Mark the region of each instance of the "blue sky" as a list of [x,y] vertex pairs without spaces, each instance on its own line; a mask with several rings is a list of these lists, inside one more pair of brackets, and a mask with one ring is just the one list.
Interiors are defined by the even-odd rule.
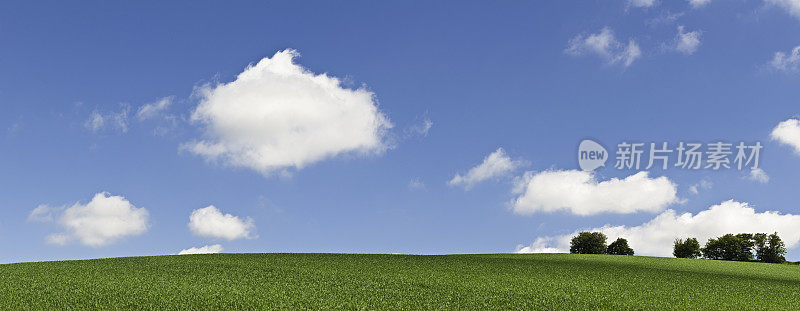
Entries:
[[[217,244],[227,252],[487,253],[563,248],[563,238],[580,229],[626,226],[611,233],[629,238],[634,249],[651,241],[637,228],[666,213],[698,215],[716,205],[718,213],[756,213],[732,217],[716,231],[759,222],[754,230],[779,231],[790,246],[789,260],[800,260],[797,190],[800,167],[800,129],[797,125],[800,59],[791,52],[800,42],[800,2],[788,0],[708,1],[694,5],[688,1],[610,1],[522,3],[442,2],[270,2],[107,3],[13,2],[0,5],[0,159],[0,262],[166,254]],[[631,212],[601,211],[580,215],[574,211],[594,208],[561,191],[531,187],[531,178],[559,172],[590,181],[561,180],[571,189],[589,189],[587,201],[598,202],[591,194],[602,183],[618,177],[634,198],[642,184],[625,179],[639,171],[602,168],[593,173],[579,172],[575,149],[587,137],[601,143],[612,153],[619,142],[762,142],[760,167],[770,180],[752,180],[748,170],[651,170],[643,181],[667,188],[663,200],[638,202],[647,208]],[[663,235],[655,244],[683,235],[716,234],[700,216],[684,226],[648,226]],[[451,182],[457,174],[464,177],[494,152],[499,164],[473,173],[474,183]],[[203,142],[216,147],[217,156],[192,148]],[[526,188],[534,198],[524,207],[515,208]],[[253,83],[245,87],[242,72],[254,72]],[[541,192],[555,200],[542,203]],[[286,66],[295,72],[279,73]]]

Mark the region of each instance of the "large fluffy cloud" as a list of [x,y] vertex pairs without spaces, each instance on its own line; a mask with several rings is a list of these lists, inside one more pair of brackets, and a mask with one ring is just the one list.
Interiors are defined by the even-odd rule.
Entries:
[[186,249],[181,250],[178,254],[179,255],[198,254],[207,254],[220,253],[223,249],[223,247],[219,244],[216,244],[212,245],[208,245],[200,247],[193,247]]
[[551,212],[563,210],[579,215],[591,215],[601,213],[632,213],[641,211],[652,212],[661,211],[671,204],[678,202],[676,185],[666,177],[650,178],[647,172],[640,172],[622,179],[613,178],[606,181],[598,182],[592,172],[573,170],[563,171],[545,171],[537,173],[528,172],[525,177],[518,181],[515,192],[520,194],[512,203],[513,211],[519,214],[532,214],[538,212]]
[[52,207],[45,205],[40,205],[30,213],[28,220],[46,222],[55,221],[64,228],[63,232],[50,235],[46,238],[46,242],[62,245],[74,240],[89,246],[97,247],[110,244],[124,237],[139,235],[147,231],[149,214],[145,208],[137,208],[122,196],[112,196],[108,193],[102,192],[95,195],[89,203],[85,204],[77,203],[68,208],[62,207]]
[[196,235],[205,237],[232,240],[244,238],[255,238],[255,225],[253,220],[249,218],[242,219],[236,216],[229,214],[224,214],[218,209],[214,205],[194,210],[190,216],[190,221],[188,225],[192,233]]
[[779,123],[772,131],[770,137],[775,140],[783,144],[793,147],[796,153],[800,154],[800,120],[796,119],[789,119]]
[[610,28],[605,27],[598,33],[587,36],[579,35],[571,39],[565,52],[575,56],[587,54],[594,54],[602,58],[609,64],[620,64],[626,67],[630,66],[633,62],[641,56],[641,51],[637,43],[631,39],[626,46],[618,41]]
[[466,189],[469,189],[479,182],[494,178],[497,178],[506,175],[522,165],[524,163],[519,160],[513,160],[508,156],[502,148],[498,148],[497,150],[486,156],[480,164],[470,169],[465,175],[457,174],[448,182],[449,185],[454,186],[462,186]]
[[249,168],[266,174],[291,168],[298,169],[315,162],[344,153],[379,153],[386,150],[385,131],[393,126],[386,116],[379,110],[373,93],[365,88],[353,89],[343,88],[339,79],[325,74],[315,74],[294,63],[298,53],[293,50],[285,50],[248,67],[231,82],[201,88],[198,92],[201,99],[192,116],[192,120],[201,124],[205,131],[205,139],[184,144],[183,148],[213,161],[221,161],[232,166]]
[[[667,210],[653,219],[638,226],[612,226],[608,225],[598,228],[579,231],[600,231],[607,235],[611,241],[620,237],[628,240],[631,247],[640,255],[671,256],[674,239],[695,237],[703,244],[710,238],[729,233],[768,233],[777,232],[789,248],[796,246],[800,240],[800,215],[784,214],[772,211],[767,211],[759,213],[746,203],[729,200],[693,215],[689,213],[679,214],[673,210]],[[568,252],[571,237],[579,232],[571,234],[552,237],[541,237],[537,239],[529,246],[518,246],[516,251],[521,253],[542,252]]]

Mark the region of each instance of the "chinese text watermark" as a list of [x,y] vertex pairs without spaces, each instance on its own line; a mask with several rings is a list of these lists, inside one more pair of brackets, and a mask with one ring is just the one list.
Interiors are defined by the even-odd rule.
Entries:
[[[671,144],[667,142],[634,143],[623,141],[617,145],[614,168],[621,170],[646,170],[656,167],[665,170],[672,168],[688,170],[711,169],[709,170],[734,169],[742,170],[746,168],[755,169],[759,167],[760,154],[763,147],[759,141],[751,144],[740,142],[736,144],[720,141],[708,143],[682,142]],[[604,147],[598,143],[591,140],[583,140],[579,145],[578,158],[579,165],[582,170],[589,171],[605,165],[610,156]]]

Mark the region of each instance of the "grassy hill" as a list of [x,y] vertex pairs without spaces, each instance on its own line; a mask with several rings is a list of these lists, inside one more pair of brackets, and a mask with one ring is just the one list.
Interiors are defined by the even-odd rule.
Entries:
[[538,309],[743,309],[796,310],[800,304],[800,266],[752,263],[623,256],[552,254],[449,255],[443,256],[311,254],[213,254],[203,255],[140,257],[0,265],[0,307],[12,309],[81,309],[106,307],[113,309],[249,309],[270,307],[277,309]]

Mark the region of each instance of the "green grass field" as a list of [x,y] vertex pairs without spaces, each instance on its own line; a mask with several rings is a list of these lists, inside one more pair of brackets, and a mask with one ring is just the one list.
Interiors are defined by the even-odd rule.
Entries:
[[624,256],[553,254],[450,255],[444,256],[316,254],[213,254],[206,255],[159,256],[0,265],[0,306],[6,309],[188,309],[364,309],[368,310],[403,309],[656,309],[797,310],[800,306],[800,266],[771,264]]

